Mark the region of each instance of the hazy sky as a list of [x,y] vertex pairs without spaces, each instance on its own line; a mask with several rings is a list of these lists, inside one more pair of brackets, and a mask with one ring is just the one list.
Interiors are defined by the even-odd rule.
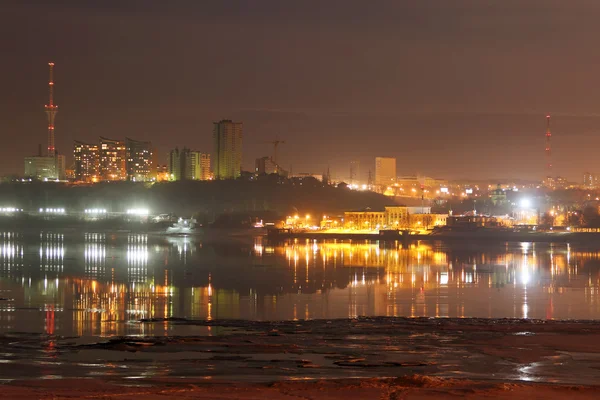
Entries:
[[544,176],[545,114],[553,114],[553,161],[555,173],[579,180],[583,170],[600,171],[597,153],[600,146],[600,23],[600,0],[416,0],[412,1],[342,0],[242,0],[238,1],[158,0],[0,0],[0,71],[3,77],[0,113],[4,143],[0,148],[0,173],[23,172],[23,157],[37,153],[37,143],[46,144],[47,61],[55,61],[56,102],[59,106],[56,122],[57,149],[71,156],[73,140],[96,141],[99,135],[117,138],[130,137],[154,142],[164,164],[169,148],[185,146],[210,152],[212,122],[224,118],[244,121],[244,168],[252,169],[255,158],[271,154],[271,145],[261,143],[276,136],[288,142],[279,149],[281,165],[296,172],[324,172],[329,164],[334,177],[348,178],[350,160],[360,160],[363,177],[374,167],[374,156],[396,156],[400,176],[417,173],[446,178],[518,177],[532,179]]

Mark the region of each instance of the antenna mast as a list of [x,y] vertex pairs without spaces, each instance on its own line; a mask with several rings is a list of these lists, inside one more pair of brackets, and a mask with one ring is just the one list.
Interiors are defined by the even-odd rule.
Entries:
[[545,144],[546,142],[545,150],[546,162],[547,176],[550,177],[552,173],[551,152],[551,140],[550,119],[550,115],[546,115],[547,123],[547,128],[545,136]]
[[55,135],[54,131],[55,127],[54,123],[56,114],[58,109],[58,106],[54,104],[53,93],[54,84],[53,75],[54,62],[49,62],[49,104],[46,105],[45,108],[48,119],[48,138],[47,157],[56,157],[55,142]]

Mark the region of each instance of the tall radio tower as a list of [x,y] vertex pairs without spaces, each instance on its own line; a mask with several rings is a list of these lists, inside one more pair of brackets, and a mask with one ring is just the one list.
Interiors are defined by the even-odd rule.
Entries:
[[550,115],[546,115],[547,123],[547,128],[545,136],[546,138],[545,154],[546,158],[546,164],[547,176],[550,177],[551,175],[552,170],[551,155],[551,140],[550,119]]
[[55,141],[54,124],[56,114],[58,110],[58,106],[54,104],[53,93],[54,84],[53,77],[53,73],[54,63],[50,61],[49,66],[49,104],[45,105],[45,108],[48,119],[48,138],[47,157],[56,157]]

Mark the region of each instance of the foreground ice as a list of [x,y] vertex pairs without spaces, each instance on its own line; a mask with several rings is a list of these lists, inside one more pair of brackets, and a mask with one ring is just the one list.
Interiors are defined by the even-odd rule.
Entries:
[[281,322],[156,320],[139,322],[145,324],[170,324],[205,327],[205,335],[196,336],[144,337],[122,337],[96,341],[82,338],[55,337],[18,333],[0,336],[0,376],[8,387],[19,387],[25,381],[58,379],[65,382],[74,378],[87,378],[118,385],[163,385],[168,382],[186,385],[192,382],[235,382],[253,385],[270,382],[353,379],[361,378],[361,382],[384,382],[373,378],[425,379],[424,384],[438,386],[445,382],[471,382],[470,385],[539,383],[557,385],[594,386],[600,379],[600,324],[593,321],[569,321],[462,319],[359,318],[350,320],[287,321]]

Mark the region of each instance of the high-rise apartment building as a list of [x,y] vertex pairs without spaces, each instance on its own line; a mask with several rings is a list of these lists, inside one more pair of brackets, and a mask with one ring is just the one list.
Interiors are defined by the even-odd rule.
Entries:
[[215,179],[237,179],[241,174],[242,150],[242,123],[234,122],[230,120],[223,120],[214,123],[213,130],[214,147],[213,160],[213,171]]
[[153,163],[153,150],[151,142],[142,141],[126,138],[126,162],[127,180],[140,182],[151,181],[155,173]]
[[74,166],[75,180],[79,182],[97,182],[100,178],[100,162],[99,164],[100,155],[99,146],[96,144],[90,144],[78,141],[75,141],[74,146],[74,156],[75,162]]
[[169,160],[168,167],[170,179],[175,181],[182,180],[207,180],[211,179],[210,162],[210,154],[200,152],[188,149],[184,147],[181,151],[177,148],[169,152]]
[[181,151],[177,147],[169,152],[168,162],[167,167],[168,168],[169,180],[173,181],[177,181],[181,180],[184,175],[182,169]]
[[376,161],[375,182],[376,185],[385,186],[393,184],[396,180],[397,175],[396,168],[396,158],[388,157],[376,157]]
[[104,137],[100,137],[100,174],[103,181],[115,181],[126,180],[127,176],[126,164],[127,156],[125,141],[109,139]]
[[211,180],[210,163],[210,154],[190,150],[187,155],[186,179],[191,180]]

